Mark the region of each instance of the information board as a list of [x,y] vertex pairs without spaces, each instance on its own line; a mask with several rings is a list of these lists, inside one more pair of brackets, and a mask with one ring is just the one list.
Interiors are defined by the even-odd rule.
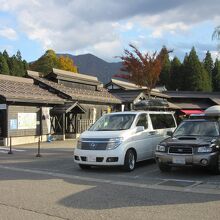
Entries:
[[36,129],[37,120],[37,116],[36,113],[18,113],[18,129]]

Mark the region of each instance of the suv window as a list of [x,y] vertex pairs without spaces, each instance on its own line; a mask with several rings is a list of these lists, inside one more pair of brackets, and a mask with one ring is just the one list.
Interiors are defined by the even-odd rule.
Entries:
[[186,121],[181,123],[177,129],[174,134],[174,136],[189,136],[187,135],[194,136],[218,136],[219,134],[219,126],[217,122],[213,121],[199,121],[194,120],[196,121]]
[[147,114],[141,114],[138,119],[136,126],[144,126],[145,129],[149,128],[148,127],[148,125]]
[[175,122],[173,117],[172,114],[150,114],[151,122],[152,120],[153,129],[158,129],[171,128],[175,127]]

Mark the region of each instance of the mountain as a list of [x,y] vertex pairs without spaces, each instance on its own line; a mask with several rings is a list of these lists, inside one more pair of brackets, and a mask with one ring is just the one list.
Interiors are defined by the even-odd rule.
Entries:
[[79,73],[88,74],[86,75],[96,76],[99,80],[100,81],[105,84],[105,83],[109,82],[114,74],[116,74],[121,73],[120,69],[122,66],[122,62],[116,62],[110,63],[103,60],[91,54],[77,55],[77,56],[69,54],[56,54],[59,56],[63,55],[64,56],[69,56],[72,60],[73,58],[74,63],[78,68]]

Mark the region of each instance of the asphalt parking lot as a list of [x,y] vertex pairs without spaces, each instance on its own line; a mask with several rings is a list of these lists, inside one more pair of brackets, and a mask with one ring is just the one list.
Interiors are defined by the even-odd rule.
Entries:
[[161,173],[154,160],[145,161],[145,162],[138,163],[136,169],[132,172],[125,172],[119,167],[94,167],[88,170],[81,170],[78,165],[73,163],[72,157],[75,143],[72,139],[64,142],[58,141],[51,143],[42,143],[41,152],[42,157],[36,157],[37,151],[37,144],[33,144],[21,146],[17,146],[12,149],[13,153],[12,155],[8,155],[8,148],[2,147],[0,149],[0,163],[1,167],[11,167],[19,169],[27,169],[52,172],[58,174],[63,174],[84,178],[84,177],[98,179],[105,181],[122,181],[140,184],[148,184],[154,186],[154,185],[170,187],[179,187],[194,190],[200,188],[214,189],[220,187],[220,176],[210,174],[207,170],[196,168],[173,168],[172,172],[165,173]]
[[[157,205],[176,205],[192,203],[194,204],[209,203],[215,201],[212,207],[215,215],[220,212],[213,207],[220,204],[220,176],[216,175],[211,175],[207,170],[187,168],[181,169],[176,168],[168,173],[161,173],[153,160],[139,163],[134,171],[129,173],[125,172],[117,167],[97,167],[87,170],[81,170],[76,163],[75,165],[72,160],[74,141],[64,141],[66,142],[42,143],[41,152],[42,157],[36,157],[37,151],[37,144],[13,147],[13,154],[8,155],[8,149],[4,147],[0,147],[0,191],[1,195],[0,204],[0,211],[6,215],[4,207],[15,209],[13,213],[17,213],[16,208],[20,207],[24,211],[29,213],[24,214],[25,218],[21,217],[21,219],[25,219],[29,214],[33,213],[40,216],[36,216],[36,219],[50,219],[48,217],[62,219],[74,219],[70,213],[78,213],[82,219],[95,219],[97,212],[91,215],[94,211],[101,210],[105,210],[98,216],[100,219],[111,216],[109,211],[118,208],[122,209],[122,214],[125,207],[129,209],[122,216],[129,219],[129,213],[132,213],[131,208],[146,207]],[[50,195],[59,193],[62,195],[55,201],[56,205],[58,200],[60,212],[54,211],[54,205],[49,208],[44,208],[34,200],[29,198],[36,207],[30,208],[28,198],[22,199],[20,192],[20,187],[25,192],[25,185],[30,192],[37,192],[36,200],[39,201],[45,198],[41,191],[50,192]],[[75,186],[79,191],[68,193],[63,195],[62,187],[65,193],[67,191],[66,187],[72,190],[71,186],[66,186],[67,183]],[[70,207],[72,211],[66,215],[61,214],[63,205],[69,211]],[[144,219],[144,212],[141,211],[138,219]],[[9,202],[8,199],[18,194],[13,201]],[[114,218],[119,219],[118,212],[114,212]],[[14,189],[20,185],[18,192]],[[135,197],[135,201],[130,200]],[[202,212],[196,216],[201,216]],[[88,213],[84,210],[90,210]],[[63,181],[66,183],[62,186]],[[160,216],[163,217],[162,211]],[[17,198],[20,198],[16,203]]]

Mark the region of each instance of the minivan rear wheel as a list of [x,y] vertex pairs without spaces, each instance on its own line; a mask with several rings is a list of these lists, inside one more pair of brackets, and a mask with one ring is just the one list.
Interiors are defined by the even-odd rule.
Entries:
[[124,163],[124,167],[123,165],[124,170],[129,172],[134,170],[135,169],[136,161],[136,157],[134,151],[131,149],[129,149],[126,153]]
[[162,163],[158,163],[160,171],[163,172],[168,172],[172,169],[171,168],[169,165]]

